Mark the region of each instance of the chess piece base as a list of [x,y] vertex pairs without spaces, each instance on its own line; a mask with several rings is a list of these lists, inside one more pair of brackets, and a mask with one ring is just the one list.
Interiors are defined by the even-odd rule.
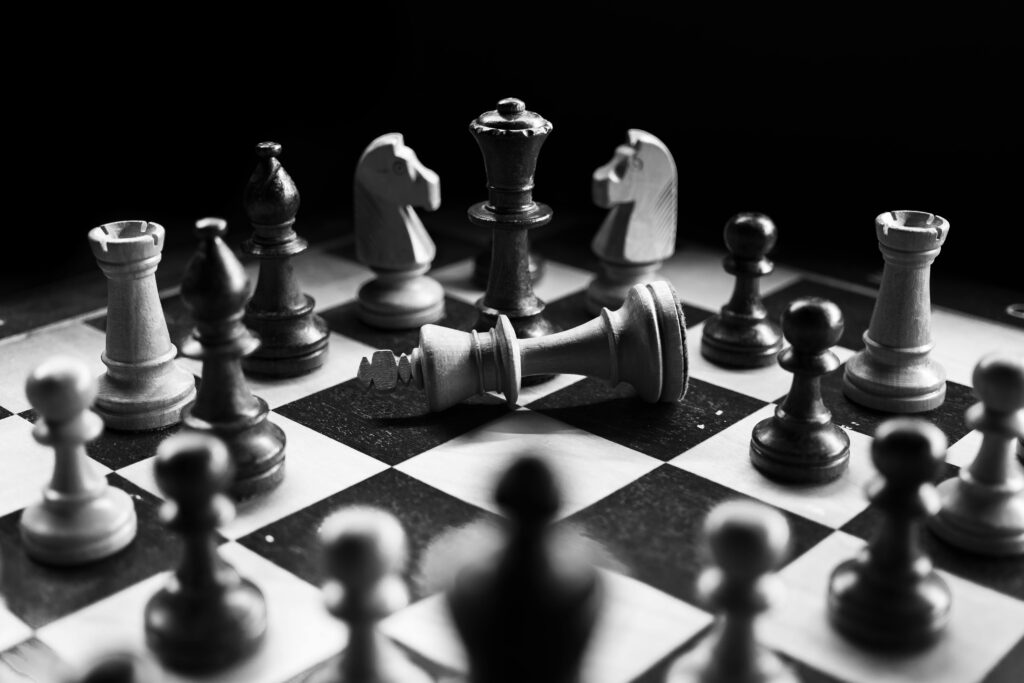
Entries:
[[[103,494],[85,502],[75,501],[61,501],[57,498],[48,499],[24,510],[20,522],[20,531],[25,552],[36,561],[47,564],[66,566],[83,564],[105,558],[119,552],[130,544],[136,535],[137,519],[133,501],[129,495],[122,490],[108,487]],[[67,514],[72,509],[75,514]],[[53,496],[51,491],[46,496]]]
[[839,427],[830,422],[826,424],[806,422],[786,424],[777,417],[771,417],[759,422],[753,429],[750,447],[751,462],[761,473],[770,478],[788,482],[805,483],[824,483],[838,478],[848,469],[850,440],[847,434]]
[[765,319],[754,322],[726,314],[713,316],[705,322],[701,342],[701,354],[708,360],[716,364],[728,367],[745,368],[765,367],[774,364],[783,344],[782,332],[779,326]]
[[258,648],[264,637],[267,626],[266,608],[264,598],[256,586],[246,579],[240,579],[239,583],[230,587],[221,595],[189,596],[181,589],[164,588],[153,596],[145,608],[146,642],[163,665],[171,669],[196,673],[222,669],[244,658]]
[[660,261],[647,264],[620,264],[602,261],[598,275],[591,281],[587,289],[585,303],[587,311],[594,315],[599,314],[602,308],[617,309],[622,305],[629,290],[636,284],[643,284],[658,279],[657,273],[661,263]]
[[928,520],[930,530],[944,541],[958,548],[977,554],[996,557],[1014,556],[1024,554],[1024,495],[1019,491],[987,487],[972,481],[969,470],[961,470],[960,477],[945,481],[938,486],[942,507],[938,514]]
[[305,304],[295,310],[281,311],[257,311],[250,308],[245,311],[244,324],[259,337],[261,344],[255,351],[242,359],[242,367],[246,374],[278,378],[293,377],[308,373],[322,366],[328,350],[329,331],[324,319],[314,313],[314,300],[305,294]]
[[434,279],[422,274],[427,270],[426,266],[420,271],[405,271],[400,274],[387,274],[379,273],[379,277],[364,284],[358,292],[358,318],[369,326],[386,329],[414,329],[426,324],[438,322],[445,314],[444,288]]
[[[755,660],[748,662],[730,661],[734,668],[715,667],[713,663],[710,640],[706,635],[704,640],[689,652],[683,655],[672,664],[666,674],[665,683],[692,683],[696,681],[703,683],[799,683],[800,679],[793,670],[771,651],[761,646],[756,647],[753,654]],[[740,666],[744,670],[737,670]]]
[[944,401],[946,393],[946,379],[944,369],[937,363],[929,359],[927,353],[931,349],[899,350],[883,347],[874,342],[865,333],[864,338],[867,347],[848,361],[845,367],[843,381],[843,392],[847,398],[863,406],[884,412],[904,414],[924,412],[938,408]]
[[[161,429],[181,422],[181,410],[195,399],[196,391],[195,376],[175,363],[176,350],[173,346],[168,355],[152,363],[143,376],[129,383],[123,383],[109,373],[102,374],[98,381],[98,392],[94,407],[108,428],[124,431],[145,431]],[[104,355],[103,361],[108,365],[123,365],[109,359]],[[117,373],[130,376],[127,368]],[[132,372],[136,375],[140,370],[136,368]]]
[[907,578],[912,584],[902,583],[870,586],[871,594],[864,590],[870,579],[863,577],[861,563],[856,559],[843,562],[837,567],[830,578],[828,594],[828,613],[830,622],[842,635],[869,648],[890,651],[911,651],[923,649],[934,643],[942,634],[949,620],[952,594],[945,582],[935,572],[923,577]]

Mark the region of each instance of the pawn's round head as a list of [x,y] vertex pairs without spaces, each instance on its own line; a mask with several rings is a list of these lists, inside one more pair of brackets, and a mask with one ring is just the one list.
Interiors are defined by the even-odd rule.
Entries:
[[999,413],[1013,413],[1024,408],[1024,357],[1001,353],[991,353],[984,356],[976,365],[973,374],[973,383],[975,391],[987,410]]
[[157,483],[166,496],[174,501],[193,500],[208,500],[227,489],[233,479],[234,469],[226,444],[217,437],[199,432],[182,431],[164,440],[157,449],[155,465],[155,475]]
[[371,586],[387,576],[400,574],[404,570],[407,556],[407,540],[403,527],[394,515],[382,509],[365,506],[353,506],[334,513],[321,526],[320,535],[327,575],[350,590]]
[[756,212],[742,212],[731,217],[724,227],[724,238],[727,249],[734,257],[742,259],[760,259],[767,255],[775,245],[777,238],[777,231],[773,222],[767,215]]
[[876,430],[871,449],[873,462],[888,484],[903,487],[916,487],[935,479],[945,459],[947,440],[943,432],[931,423],[919,418],[894,418],[882,423]]
[[790,302],[782,316],[782,328],[785,337],[797,351],[814,354],[823,352],[835,345],[839,341],[844,329],[844,319],[841,311],[837,305],[826,299],[815,297],[804,297]]
[[495,499],[498,504],[513,520],[522,525],[533,526],[546,523],[552,519],[560,506],[561,499],[557,484],[550,468],[543,460],[533,456],[519,458],[501,477],[496,490]]
[[56,356],[45,361],[32,370],[26,382],[26,394],[30,403],[44,420],[57,423],[64,422],[82,414],[94,401],[97,391],[96,381],[88,365],[79,359],[66,356]]
[[119,653],[104,658],[93,666],[83,678],[74,678],[79,683],[137,683],[154,680],[156,673],[150,665],[143,659],[136,655],[128,653]]
[[724,503],[712,510],[705,522],[705,534],[714,560],[724,574],[731,578],[754,578],[770,572],[782,561],[788,549],[790,532],[788,523],[781,513],[763,504],[752,501],[737,500]]

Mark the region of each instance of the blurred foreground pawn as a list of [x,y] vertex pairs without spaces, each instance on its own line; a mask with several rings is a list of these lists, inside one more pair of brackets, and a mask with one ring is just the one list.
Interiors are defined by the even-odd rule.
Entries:
[[301,199],[294,182],[278,160],[282,146],[274,142],[262,142],[257,145],[256,152],[259,161],[244,191],[244,206],[254,230],[251,238],[244,243],[243,250],[260,259],[260,270],[254,293],[245,310],[244,322],[261,340],[260,346],[243,360],[243,367],[247,373],[275,377],[293,377],[320,368],[328,351],[329,332],[325,321],[314,313],[315,301],[303,293],[293,270],[291,258],[307,249],[307,242],[296,234],[293,228]]
[[773,572],[784,558],[789,544],[789,528],[785,518],[774,509],[752,501],[729,501],[713,509],[705,522],[705,535],[716,566],[705,570],[700,577],[698,589],[704,600],[720,614],[715,626],[694,650],[683,655],[672,665],[666,676],[666,683],[797,683],[800,679],[776,655],[757,643],[755,623],[757,616],[771,607],[778,589]]
[[845,324],[840,309],[832,302],[819,298],[809,297],[792,301],[782,315],[783,333],[792,346],[779,354],[779,366],[793,374],[791,389],[773,416],[759,422],[753,429],[750,450],[751,461],[756,468],[770,478],[797,483],[822,483],[838,478],[848,467],[850,439],[843,429],[833,424],[830,412],[822,400],[820,382],[822,376],[840,366],[839,360],[831,350],[842,335]]
[[243,578],[221,558],[217,550],[216,529],[233,517],[234,507],[224,493],[231,480],[232,463],[227,450],[220,440],[205,434],[182,432],[167,438],[157,449],[155,468],[156,481],[167,500],[161,508],[161,521],[183,539],[183,555],[174,576],[147,603],[144,617],[146,641],[161,663],[169,669],[192,673],[212,672],[231,665],[253,652],[262,641],[267,627],[267,615],[263,595],[255,585]]
[[242,324],[242,312],[248,293],[248,280],[243,268],[222,238],[226,232],[226,224],[222,219],[206,218],[195,224],[200,247],[187,266],[181,288],[182,299],[198,325],[183,345],[183,354],[203,361],[202,380],[195,402],[183,410],[183,422],[190,429],[215,435],[226,443],[234,465],[235,477],[230,490],[233,496],[241,498],[268,491],[278,485],[284,477],[285,436],[282,430],[268,419],[269,408],[264,400],[253,395],[242,373],[241,358],[255,350],[260,342]]
[[304,683],[432,683],[434,679],[412,664],[402,651],[377,629],[378,621],[408,605],[409,595],[402,574],[406,564],[407,548],[405,533],[397,519],[385,510],[367,507],[351,507],[337,512],[325,521],[320,532],[325,561],[327,578],[323,590],[328,611],[348,625],[348,644],[337,665],[319,672]]
[[622,307],[616,311],[604,310],[598,318],[572,329],[540,338],[518,340],[509,320],[501,315],[496,326],[486,334],[468,333],[429,324],[421,328],[419,346],[409,355],[396,356],[390,351],[376,351],[370,360],[362,359],[357,377],[364,387],[387,392],[408,384],[425,392],[430,410],[441,411],[475,395],[491,391],[502,391],[509,407],[515,407],[523,377],[559,373],[579,374],[608,380],[613,386],[622,381],[633,386],[641,399],[650,402],[676,402],[685,394],[688,380],[685,321],[679,299],[669,283],[662,281],[633,287]]
[[960,468],[959,477],[944,481],[938,488],[943,508],[929,521],[932,531],[947,542],[964,550],[989,556],[1008,556],[1024,554],[1024,472],[1015,457],[1015,445],[1024,430],[1024,358],[990,353],[982,358],[975,368],[973,376],[974,388],[981,402],[972,406],[966,413],[966,425],[983,433],[982,444],[970,467]]
[[873,507],[883,516],[874,537],[856,557],[839,564],[830,578],[828,592],[828,615],[834,627],[846,637],[872,650],[914,650],[928,646],[941,635],[949,619],[951,593],[943,579],[934,571],[931,560],[922,547],[921,528],[923,520],[939,510],[939,497],[932,482],[945,462],[946,438],[936,426],[922,420],[898,418],[883,423],[876,432],[872,446],[872,459],[881,475],[866,486]]
[[875,220],[876,235],[885,261],[883,273],[869,328],[863,334],[864,348],[845,364],[843,390],[848,399],[869,408],[889,413],[916,413],[935,409],[944,402],[946,391],[946,372],[930,355],[933,345],[931,334],[930,269],[950,231],[948,221],[934,214],[915,211],[893,211],[881,214]]
[[160,299],[155,276],[164,244],[165,229],[156,223],[133,220],[110,223],[92,229],[89,233],[89,242],[98,264],[108,279],[108,308],[106,322],[106,346],[102,359],[108,370],[100,377],[95,409],[109,428],[130,431],[154,430],[180,422],[182,408],[195,398],[195,381],[193,375],[176,363],[177,348],[171,342]]
[[732,298],[722,308],[719,314],[713,316],[705,322],[701,344],[701,354],[710,361],[723,366],[744,368],[761,367],[773,364],[783,344],[780,328],[768,318],[759,290],[759,279],[773,271],[774,265],[767,256],[777,241],[777,232],[774,224],[765,214],[748,212],[734,215],[725,225],[724,236],[729,255],[724,260],[725,270],[736,277]]
[[390,133],[378,137],[366,148],[358,162],[354,179],[355,238],[358,260],[375,271],[376,278],[364,284],[358,292],[358,316],[367,325],[388,329],[409,329],[436,322],[444,316],[444,290],[438,282],[425,274],[430,268],[436,253],[435,246],[415,211],[415,206],[434,212],[441,204],[439,176],[419,161],[414,151],[405,144],[401,133]]
[[552,129],[551,123],[536,113],[527,111],[523,102],[514,98],[500,100],[496,109],[482,114],[470,124],[470,131],[482,152],[487,177],[488,199],[469,207],[468,216],[472,224],[492,230],[492,258],[486,292],[476,305],[481,314],[475,329],[485,331],[495,326],[499,315],[506,315],[518,338],[532,338],[552,333],[557,329],[543,314],[545,305],[533,292],[528,263],[529,247],[528,231],[549,223],[553,214],[551,208],[533,200],[534,176],[540,150]]
[[574,544],[559,543],[551,525],[562,502],[552,474],[542,460],[527,456],[514,463],[498,482],[495,499],[505,515],[507,534],[498,552],[462,569],[447,596],[454,623],[465,645],[469,663],[470,683],[578,683],[581,661],[600,610],[602,594],[597,572],[588,560],[578,555]]
[[593,200],[598,206],[610,210],[591,243],[592,250],[600,260],[600,272],[587,288],[586,308],[595,315],[603,307],[616,308],[622,304],[631,286],[658,279],[657,272],[663,261],[674,255],[677,223],[677,173],[675,163],[669,149],[654,135],[638,129],[629,129],[626,144],[618,146],[612,160],[594,171],[592,181]]
[[67,357],[54,357],[35,367],[26,383],[27,398],[39,415],[32,433],[39,443],[53,447],[55,454],[54,473],[41,501],[24,509],[20,521],[20,531],[26,554],[40,562],[57,565],[79,565],[110,556],[128,546],[135,537],[137,526],[136,512],[131,497],[120,489],[112,488],[87,456],[84,444],[98,437],[103,430],[103,421],[89,409],[96,395],[96,383],[88,367],[81,361]]
[[115,655],[108,656],[91,665],[84,674],[62,679],[66,683],[156,683],[162,679],[152,666],[140,657],[129,653],[120,653]]

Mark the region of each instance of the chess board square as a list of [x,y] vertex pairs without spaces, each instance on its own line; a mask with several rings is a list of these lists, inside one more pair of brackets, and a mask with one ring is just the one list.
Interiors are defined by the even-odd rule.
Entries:
[[[24,622],[8,610],[4,604],[0,602],[0,652],[8,649],[30,638],[32,634],[32,629]],[[1,675],[0,680],[6,680]]]
[[[544,302],[555,301],[587,286],[592,274],[584,270],[553,260],[546,260],[543,276],[534,284],[534,293]],[[431,275],[444,287],[446,294],[473,305],[485,292],[472,282],[474,263],[472,259],[465,259],[432,271]]]
[[[323,365],[316,370],[296,377],[284,378],[271,378],[247,376],[246,380],[252,392],[265,400],[271,409],[275,409],[283,405],[354,378],[362,358],[372,353],[376,349],[354,339],[332,332],[329,336],[329,348]],[[202,361],[182,358],[179,362],[198,377],[202,377]]]
[[834,529],[838,528],[861,512],[868,504],[863,492],[864,486],[876,473],[870,455],[871,439],[861,434],[847,430],[850,441],[849,470],[835,481],[819,485],[798,485],[778,483],[762,475],[750,462],[750,442],[752,431],[757,423],[774,415],[775,405],[768,405],[671,460],[669,464],[701,476],[752,497]]
[[[287,440],[286,445],[285,478],[279,486],[269,493],[236,503],[236,517],[219,528],[220,535],[228,539],[237,539],[386,469],[383,463],[341,443],[323,436],[312,430],[285,417],[271,413],[270,419],[284,430]],[[157,497],[162,496],[154,475],[155,456],[119,471],[120,475]]]
[[984,436],[981,431],[973,430],[966,434],[960,439],[950,445],[947,451],[946,462],[957,467],[967,467],[973,462],[978,453],[982,443]]
[[[378,349],[389,349],[397,354],[409,353],[419,344],[419,328],[396,330],[386,330],[373,327],[362,322],[358,316],[358,302],[351,301],[343,305],[326,311],[323,315],[330,329],[345,336],[359,341],[372,352]],[[468,331],[475,325],[478,315],[477,309],[473,306],[450,296],[445,296],[445,316],[435,324],[443,326]],[[361,357],[369,354],[362,353],[351,367],[350,378],[356,375]]]
[[[21,509],[39,500],[53,474],[55,457],[52,447],[41,445],[32,436],[32,424],[17,415],[0,421],[0,443],[4,443],[4,476],[0,480],[0,515],[6,515]],[[101,474],[106,475],[111,470],[101,463],[93,461],[91,465]]]
[[167,533],[158,519],[158,500],[115,473],[107,476],[110,484],[129,493],[134,499],[138,522],[138,530],[134,541],[124,550],[108,558],[78,567],[52,567],[36,563],[25,554],[19,532],[20,511],[0,517],[0,551],[4,564],[0,582],[9,610],[28,625],[38,628],[110,595],[135,582],[171,566],[178,553],[178,542]]
[[[789,391],[792,381],[792,374],[784,370],[776,363],[758,368],[730,368],[717,365],[704,358],[700,351],[704,322],[687,330],[687,342],[690,376],[714,384],[769,402],[785,396]],[[832,350],[843,363],[855,353],[851,350],[836,345]]]
[[797,298],[808,297],[822,297],[838,305],[842,312],[845,324],[843,333],[839,341],[838,345],[847,349],[860,350],[863,346],[862,334],[869,326],[875,303],[875,297],[852,289],[845,289],[821,282],[804,279],[800,279],[784,287],[777,289],[763,299],[770,319],[778,322],[789,303]]
[[[712,250],[695,244],[686,244],[679,247],[674,255],[661,266],[660,275],[673,284],[683,302],[716,313],[731,297],[735,282],[735,277],[726,272],[722,266],[725,251]],[[800,277],[799,272],[786,266],[776,265],[774,272],[760,279],[761,293],[766,295],[793,283]]]
[[1,420],[10,416],[14,414],[12,413],[1,406],[0,407],[0,420]]
[[76,357],[86,363],[95,376],[106,370],[99,357],[105,348],[105,335],[92,327],[80,322],[73,322],[69,324],[43,328],[18,337],[11,337],[0,341],[0,404],[12,413],[18,413],[31,408],[25,395],[25,380],[35,367],[52,356],[61,355]]
[[[260,588],[267,602],[268,630],[265,641],[255,655],[216,675],[217,683],[277,683],[308,668],[338,651],[345,645],[347,636],[343,625],[326,613],[320,591],[245,548],[232,542],[220,547],[221,556]],[[148,578],[39,630],[38,637],[73,666],[80,666],[102,652],[129,650],[149,654],[144,643],[144,611],[146,603],[168,581],[168,574],[162,573]],[[163,671],[162,681],[170,683],[197,679]]]
[[763,401],[696,379],[691,379],[687,393],[681,402],[649,404],[637,398],[632,388],[625,384],[611,389],[603,380],[586,379],[529,404],[532,409],[614,442],[662,460],[667,461],[763,406]]
[[[406,530],[410,552],[407,576],[411,581],[414,596],[430,594],[436,588],[435,571],[431,570],[439,553],[443,551],[443,537],[450,530],[461,529],[491,518],[489,514],[478,508],[393,469],[388,469],[268,525],[240,539],[240,543],[314,585],[320,585],[324,580],[319,530],[324,520],[332,513],[346,506],[369,505],[385,509],[396,515]],[[438,571],[442,572],[447,568],[439,566]]]
[[408,388],[391,394],[366,390],[354,379],[280,407],[276,412],[327,436],[392,465],[447,441],[507,413],[503,402],[492,396],[479,397],[446,410],[442,416],[430,414],[423,392]]
[[498,479],[518,457],[528,454],[542,459],[550,465],[564,495],[559,516],[567,516],[597,501],[653,469],[659,464],[656,460],[554,419],[527,409],[520,409],[481,428],[471,431],[397,465],[397,469],[456,497],[493,512],[500,513],[493,498]]
[[838,531],[784,568],[779,575],[787,591],[786,598],[764,619],[762,635],[767,644],[844,681],[872,683],[913,680],[933,683],[978,681],[1003,658],[1024,635],[1024,602],[1008,599],[995,592],[949,574],[942,573],[953,594],[951,621],[941,641],[924,651],[908,655],[872,653],[849,642],[828,625],[826,607],[828,580],[835,566],[858,553],[864,542]]
[[[708,562],[703,535],[703,522],[710,510],[728,500],[746,498],[744,494],[698,476],[667,465],[663,465],[570,517],[563,522],[594,542],[599,551],[597,563],[634,578],[691,604],[700,604],[695,592],[697,577]],[[791,526],[791,557],[800,554],[829,534],[830,530],[812,521],[782,510]]]
[[[624,683],[633,679],[679,645],[693,637],[710,623],[712,617],[705,612],[630,578],[608,571],[600,571],[604,597],[602,610],[583,660],[581,680],[596,683]],[[439,594],[423,600],[385,620],[381,627],[386,634],[448,670],[463,673],[467,671],[466,654],[454,627],[444,596]]]
[[[313,248],[293,258],[292,263],[297,279],[302,290],[314,299],[316,311],[320,313],[355,298],[359,285],[373,277],[373,271],[354,261],[339,257],[329,251]],[[256,279],[254,275],[250,275],[255,283]]]
[[[710,629],[677,650],[671,653],[630,683],[666,683],[668,671],[678,659],[699,649],[703,652],[699,656],[706,656],[709,643],[707,639],[710,633]],[[799,661],[793,659],[781,653],[774,654],[796,674],[796,680],[802,683],[845,683],[841,679],[830,676]]]
[[[822,377],[820,382],[822,397],[827,408],[832,412],[833,422],[846,428],[872,437],[879,425],[895,415],[862,406],[848,399],[843,392],[843,376],[845,364]],[[933,423],[945,433],[949,443],[955,443],[970,431],[964,423],[964,414],[967,408],[977,400],[970,388],[947,380],[947,391],[944,403],[935,409],[914,415]]]
[[985,354],[995,351],[1020,354],[1024,351],[1024,329],[1007,324],[1000,324],[935,307],[932,313],[932,337],[935,345],[931,356],[945,368],[948,380],[966,386],[973,386],[973,372],[976,364]]

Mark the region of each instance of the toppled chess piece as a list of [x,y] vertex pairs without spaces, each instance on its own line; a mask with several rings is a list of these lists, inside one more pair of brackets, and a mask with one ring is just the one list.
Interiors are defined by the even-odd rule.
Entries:
[[674,160],[666,145],[654,135],[640,129],[629,129],[626,143],[619,146],[611,160],[594,171],[592,186],[594,203],[609,211],[592,242],[592,250],[600,260],[600,270],[587,289],[586,308],[595,315],[603,307],[611,308],[621,306],[629,289],[633,286],[657,279],[657,271],[663,262],[675,253],[677,218],[677,173]]
[[439,208],[441,201],[439,176],[422,164],[400,133],[388,133],[373,140],[364,151],[358,162],[354,178],[354,227],[358,260],[375,271],[376,278],[362,285],[358,293],[358,316],[365,324],[386,329],[410,329],[438,321],[445,314],[444,288],[427,274],[436,254],[436,247],[415,211],[416,206],[432,212]]
[[489,391],[502,391],[508,406],[515,407],[523,377],[559,373],[579,374],[633,385],[641,399],[650,402],[676,402],[685,394],[688,380],[685,321],[678,295],[669,283],[661,281],[632,287],[622,307],[614,312],[604,308],[598,317],[573,329],[540,338],[518,339],[508,318],[499,315],[497,326],[486,333],[464,332],[428,324],[421,329],[419,346],[409,355],[396,356],[390,351],[376,351],[370,360],[362,359],[357,377],[364,387],[389,392],[405,384],[425,391],[431,411],[441,411],[473,396]]

